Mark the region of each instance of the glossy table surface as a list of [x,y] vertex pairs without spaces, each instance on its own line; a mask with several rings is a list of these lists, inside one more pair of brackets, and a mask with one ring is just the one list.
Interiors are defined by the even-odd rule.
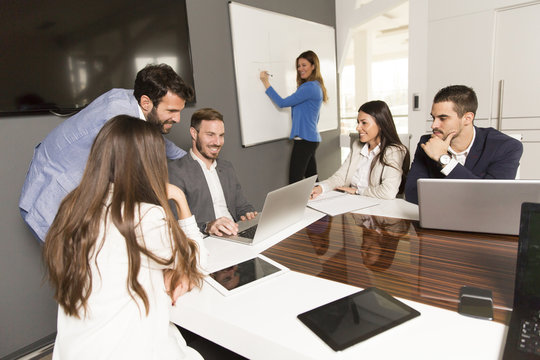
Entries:
[[460,288],[465,285],[492,290],[494,307],[494,320],[505,324],[509,321],[513,298],[514,277],[518,237],[501,235],[434,230],[420,228],[418,221],[370,215],[348,213],[332,217],[326,216],[292,235],[262,253],[267,256],[295,271],[363,288],[374,286],[385,290],[394,296],[451,310],[457,311]]
[[[231,266],[262,253],[293,270],[230,296],[224,296],[207,284],[182,296],[170,310],[171,321],[251,359],[356,359],[363,358],[431,360],[436,359],[501,359],[507,328],[504,324],[512,302],[513,276],[518,237],[438,231],[418,228],[418,207],[401,199],[381,200],[379,205],[331,218],[307,207],[303,220],[282,230],[263,242],[250,246],[209,237],[204,240],[210,254],[207,270],[211,272]],[[335,352],[296,318],[299,314],[370,286],[376,286],[387,291],[422,314],[418,317],[340,352]],[[496,321],[488,321],[460,315],[457,311],[458,292],[462,285],[472,285],[493,290]]]

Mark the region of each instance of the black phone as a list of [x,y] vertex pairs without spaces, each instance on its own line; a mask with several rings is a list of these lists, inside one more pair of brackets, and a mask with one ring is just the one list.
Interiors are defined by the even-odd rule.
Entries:
[[458,313],[476,318],[492,320],[493,318],[493,307],[492,294],[491,290],[484,289],[468,286],[463,286],[460,291],[460,299],[458,309]]

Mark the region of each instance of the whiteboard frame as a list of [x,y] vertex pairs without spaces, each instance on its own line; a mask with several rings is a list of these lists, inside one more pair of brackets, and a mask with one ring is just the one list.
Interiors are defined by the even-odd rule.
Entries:
[[[296,70],[294,64],[296,58],[302,51],[311,50],[318,54],[321,64],[321,70],[329,100],[322,104],[318,126],[318,132],[338,129],[337,69],[336,60],[335,31],[333,27],[283,14],[230,1],[229,8],[231,35],[242,146],[247,147],[288,138],[292,124],[290,107],[279,109],[265,93],[265,89],[259,78],[259,71],[268,70],[273,76],[270,80],[274,89],[284,98],[296,91]],[[258,24],[254,29],[253,24]]]

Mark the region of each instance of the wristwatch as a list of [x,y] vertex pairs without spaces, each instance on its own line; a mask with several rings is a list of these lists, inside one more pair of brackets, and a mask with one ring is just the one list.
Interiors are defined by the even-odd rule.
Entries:
[[451,160],[451,156],[448,154],[444,154],[442,155],[441,155],[438,162],[443,167],[447,165],[450,161]]

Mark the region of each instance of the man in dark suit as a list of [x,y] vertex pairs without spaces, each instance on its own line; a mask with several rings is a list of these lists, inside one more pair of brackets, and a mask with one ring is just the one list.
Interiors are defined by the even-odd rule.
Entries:
[[204,233],[219,235],[236,235],[238,231],[237,221],[254,218],[257,214],[252,205],[248,203],[244,196],[232,165],[230,162],[217,158],[224,143],[224,125],[222,113],[210,108],[204,108],[192,114],[190,131],[192,142],[192,147],[189,155],[169,163],[169,179],[171,183],[181,188],[184,192],[191,210],[197,221],[199,227]]
[[515,179],[523,149],[521,142],[492,128],[480,128],[473,125],[478,102],[475,92],[471,88],[461,85],[454,85],[441,89],[435,96],[432,107],[431,114],[433,120],[432,127],[433,134],[422,136],[417,147],[413,162],[407,177],[405,189],[406,200],[413,203],[418,203],[417,182],[419,178],[481,179]]

